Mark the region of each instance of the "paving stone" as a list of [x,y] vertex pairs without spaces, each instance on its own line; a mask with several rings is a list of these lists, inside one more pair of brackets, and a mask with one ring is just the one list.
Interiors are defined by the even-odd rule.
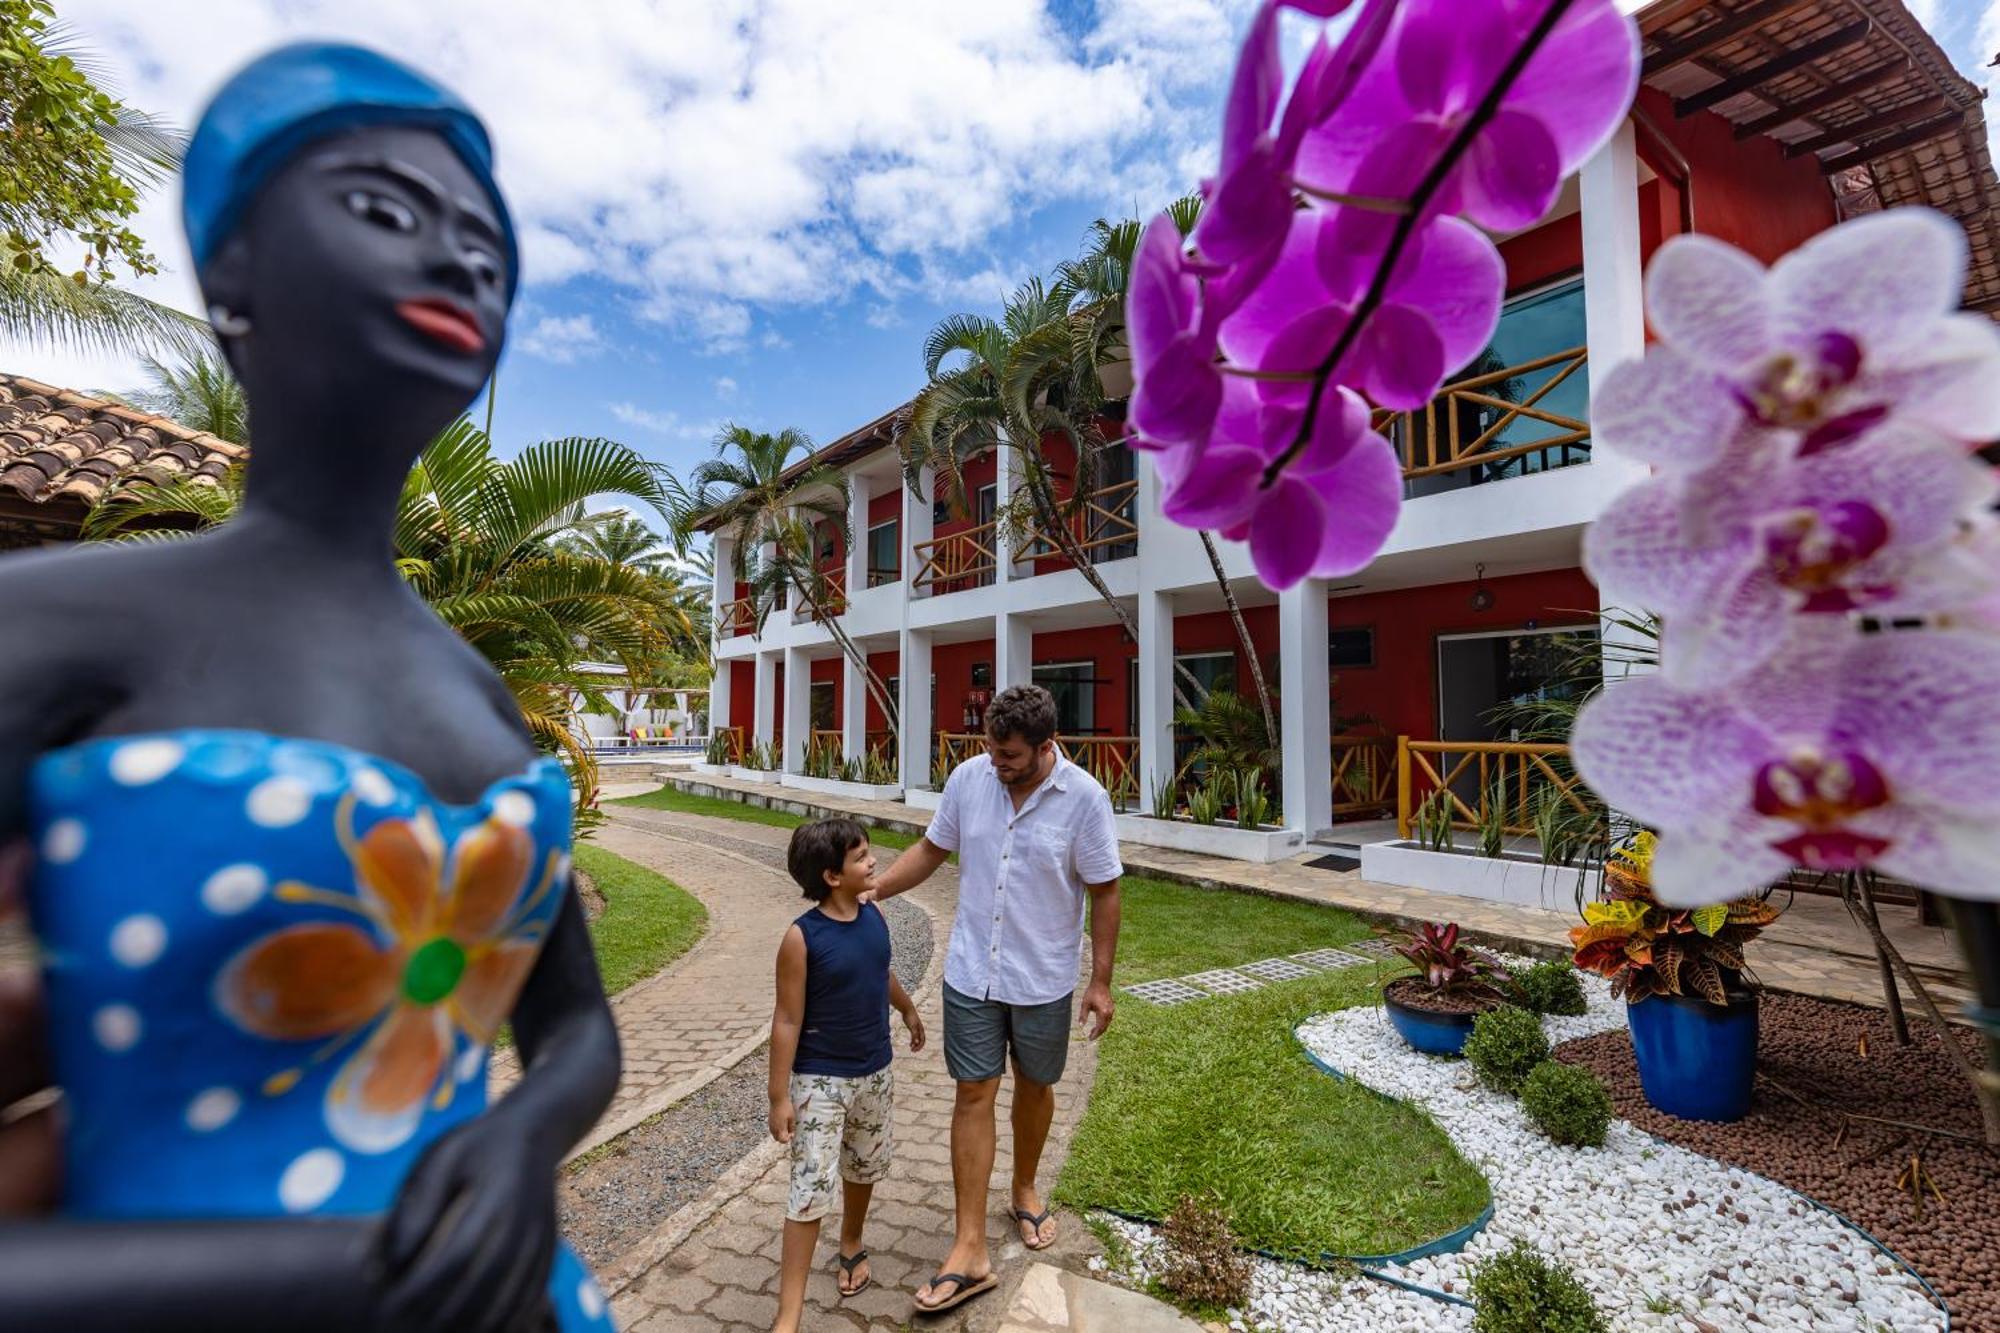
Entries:
[[1358,954],[1339,949],[1326,948],[1291,955],[1292,961],[1306,964],[1315,968],[1331,970],[1366,964],[1372,960]]
[[727,1289],[713,1299],[701,1313],[709,1320],[738,1322],[758,1326],[768,1327],[776,1311],[776,1295],[752,1294],[741,1290]]
[[1261,988],[1264,983],[1255,978],[1230,969],[1217,969],[1181,978],[1184,983],[1201,988],[1213,994],[1232,994],[1243,993]]
[[1155,1004],[1168,1005],[1190,1002],[1207,998],[1207,993],[1175,980],[1158,980],[1121,987],[1129,994]]
[[1287,959],[1270,958],[1247,964],[1240,965],[1234,970],[1271,982],[1288,981],[1317,975],[1317,969]]

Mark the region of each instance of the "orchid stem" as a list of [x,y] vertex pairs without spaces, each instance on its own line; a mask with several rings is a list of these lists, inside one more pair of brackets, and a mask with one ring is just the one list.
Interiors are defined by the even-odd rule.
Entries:
[[1409,197],[1407,208],[1399,217],[1388,246],[1366,292],[1314,374],[1316,384],[1293,441],[1265,470],[1259,486],[1268,490],[1309,443],[1329,376],[1351,349],[1369,318],[1380,305],[1402,254],[1431,201],[1481,131],[1496,116],[1505,97],[1559,21],[1569,10],[1574,0],[1552,0],[1486,94]]

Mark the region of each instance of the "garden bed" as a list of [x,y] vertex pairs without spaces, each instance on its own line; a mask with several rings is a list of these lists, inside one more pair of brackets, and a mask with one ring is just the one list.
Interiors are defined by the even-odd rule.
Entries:
[[1117,815],[1116,822],[1120,839],[1138,844],[1192,852],[1255,863],[1269,863],[1288,858],[1302,849],[1305,839],[1303,830],[1262,827],[1248,830],[1229,824],[1201,824],[1186,820],[1133,815]]
[[[1894,1047],[1885,1012],[1846,1004],[1767,992],[1762,999],[1758,1087],[1749,1117],[1729,1125],[1681,1121],[1650,1108],[1641,1093],[1628,1034],[1621,1029],[1567,1043],[1556,1050],[1557,1059],[1589,1067],[1605,1081],[1620,1115],[1660,1137],[1724,1161],[1750,1167],[1846,1214],[1908,1260],[1946,1296],[1956,1329],[2000,1333],[2000,1152],[1953,1138],[1926,1135],[1868,1121],[1849,1121],[1842,1137],[1843,1112],[1915,1123],[1978,1139],[1981,1122],[1972,1092],[1928,1025],[1911,1006],[1912,1047]],[[1926,1193],[1921,1215],[1896,1183],[1919,1146],[1924,1167],[1944,1198]],[[1976,1062],[1981,1058],[1973,1034],[1964,1032],[1961,1043]]]
[[728,776],[741,781],[759,783],[778,784],[783,776],[780,771],[752,768],[739,765],[730,765],[727,769]]
[[894,801],[902,798],[904,788],[895,784],[876,784],[786,773],[781,776],[781,785],[809,792],[872,801]]

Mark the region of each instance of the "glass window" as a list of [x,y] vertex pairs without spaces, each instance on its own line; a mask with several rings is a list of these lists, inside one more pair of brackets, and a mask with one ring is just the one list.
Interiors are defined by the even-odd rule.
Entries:
[[867,536],[867,586],[874,587],[895,582],[900,578],[900,523],[896,518],[869,528]]
[[1049,690],[1056,704],[1059,735],[1072,736],[1093,734],[1095,730],[1095,662],[1036,665],[1032,671],[1032,682]]
[[[1201,698],[1218,688],[1233,690],[1236,661],[1233,651],[1176,654],[1176,665],[1185,669],[1198,684]],[[1185,685],[1185,677],[1180,681]]]
[[835,707],[835,684],[830,681],[809,683],[810,727],[816,731],[832,730],[838,726]]
[[1351,627],[1330,630],[1330,666],[1337,669],[1365,668],[1374,666],[1374,644],[1372,627]]

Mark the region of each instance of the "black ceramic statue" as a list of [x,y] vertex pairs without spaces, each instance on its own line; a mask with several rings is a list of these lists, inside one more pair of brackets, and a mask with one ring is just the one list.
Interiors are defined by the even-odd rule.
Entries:
[[[420,449],[472,400],[495,368],[516,276],[516,248],[482,126],[452,95],[392,61],[351,47],[288,47],[252,64],[219,92],[190,143],[185,179],[188,231],[214,326],[248,395],[256,442],[241,516],[213,533],[176,543],[9,557],[0,567],[0,844],[28,839],[27,904],[44,960],[47,1053],[64,1094],[61,1192],[53,1215],[0,1224],[0,1330],[608,1330],[603,1296],[556,1234],[554,1171],[607,1105],[618,1079],[618,1045],[569,873],[571,791],[561,765],[535,752],[503,682],[405,586],[392,562],[392,524],[401,485]],[[484,1088],[489,1042],[511,1020],[525,1075],[489,1109]]]

